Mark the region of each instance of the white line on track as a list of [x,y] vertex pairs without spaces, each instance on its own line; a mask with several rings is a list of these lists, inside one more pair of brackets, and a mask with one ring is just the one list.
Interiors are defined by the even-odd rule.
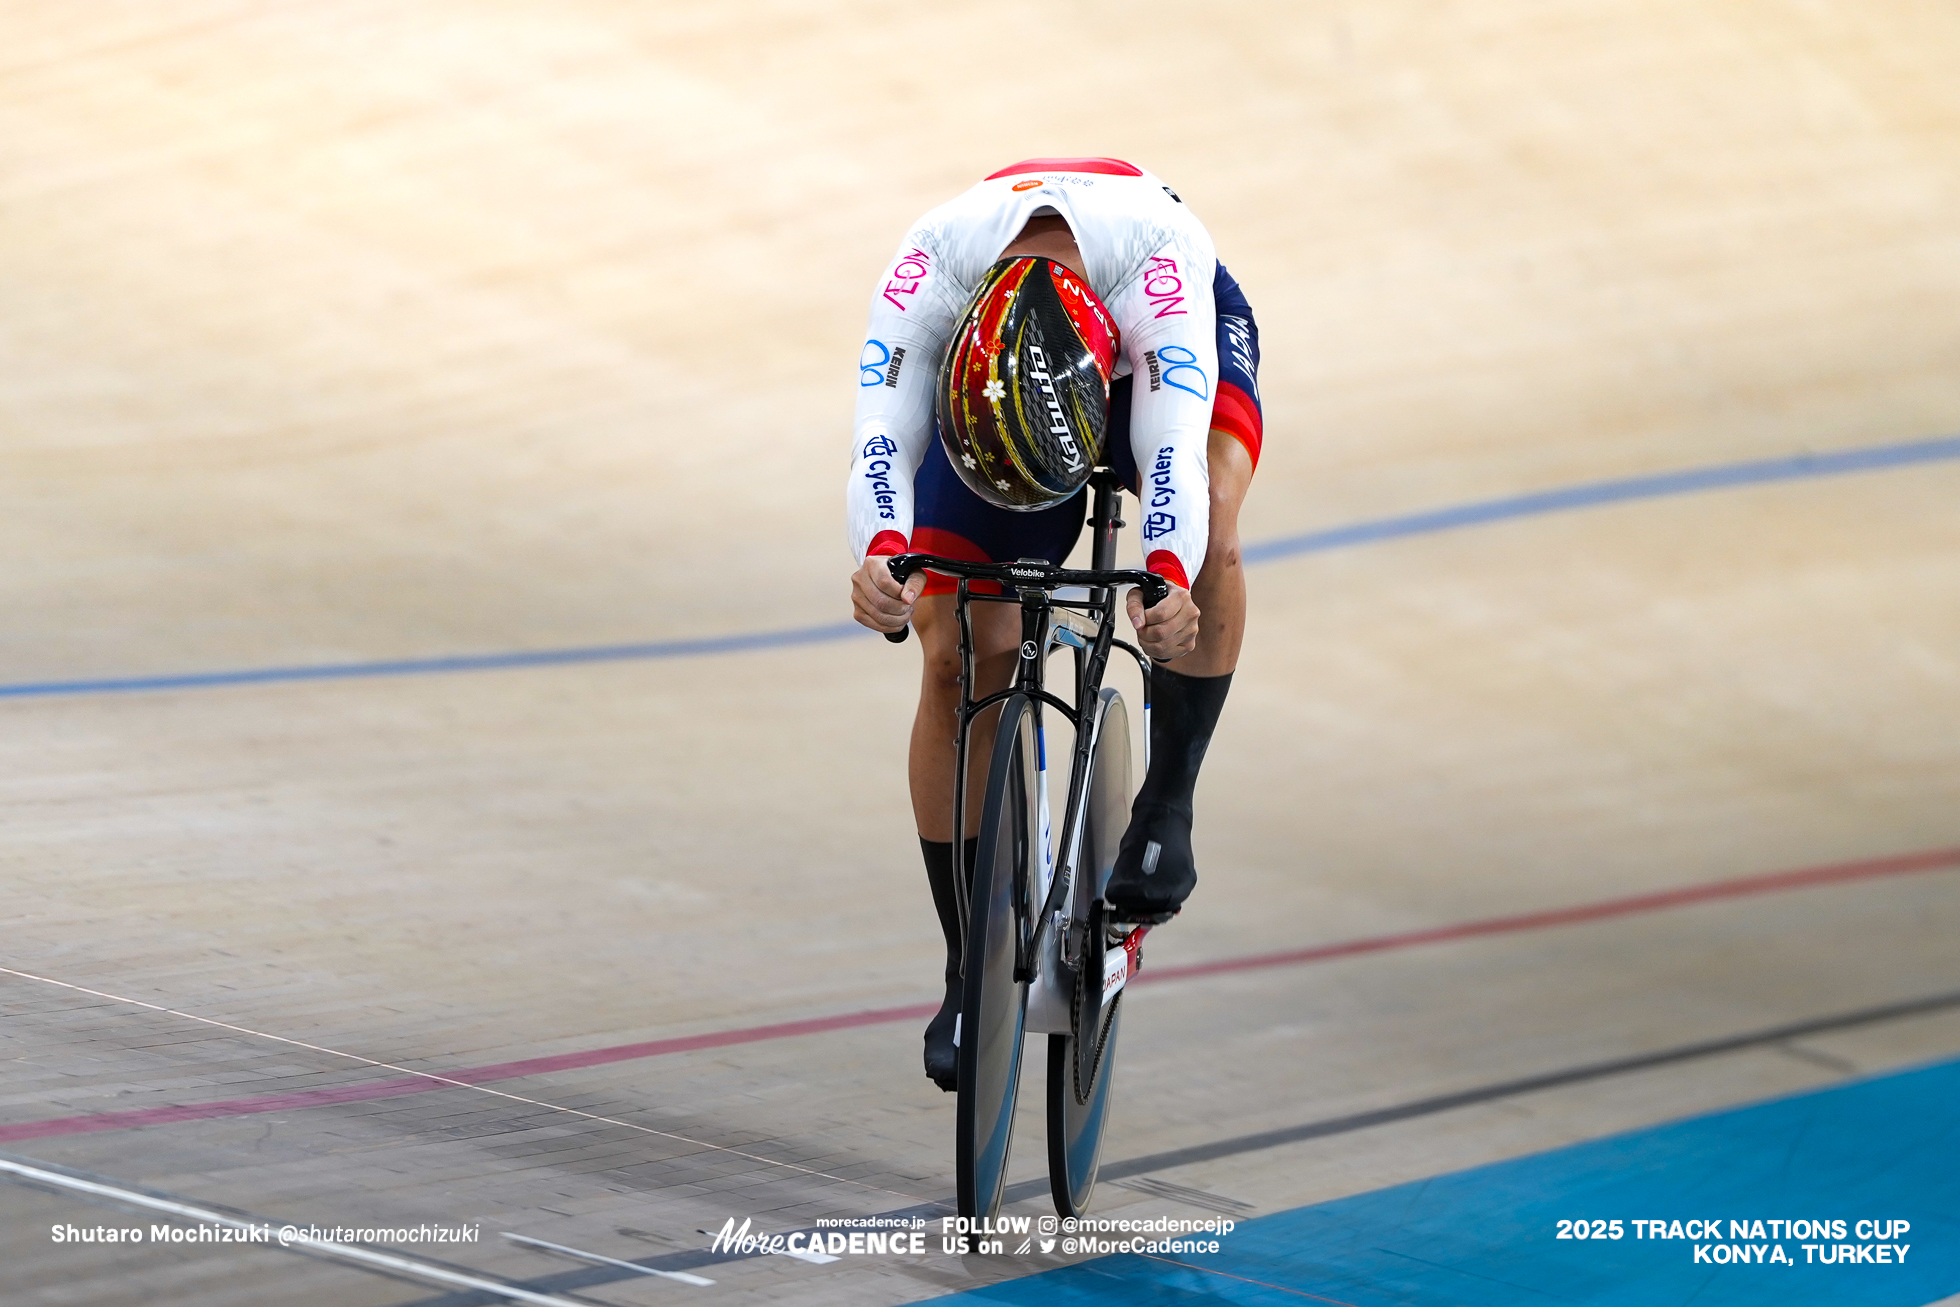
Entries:
[[[586,1307],[569,1299],[534,1292],[498,1281],[469,1275],[404,1256],[309,1237],[295,1228],[289,1234],[282,1229],[279,1243],[246,1242],[240,1246],[279,1247],[341,1259],[384,1271],[450,1286],[494,1294],[508,1300],[550,1307]],[[28,1180],[217,1226],[249,1231],[264,1228],[269,1222],[246,1220],[187,1204],[39,1168],[0,1157],[0,1169]]]
[[205,1017],[151,1003],[1,966],[0,973],[150,1010],[245,1035],[273,1041],[458,1088],[468,1089],[516,1102],[685,1143],[807,1175],[922,1202],[935,1201],[916,1195],[762,1156],[726,1146],[455,1079]]
[[698,1286],[712,1286],[715,1281],[684,1272],[673,1272],[652,1268],[636,1263],[576,1249],[564,1245],[507,1232],[500,1237],[518,1244],[540,1248],[588,1261],[624,1269],[646,1275],[667,1278]]

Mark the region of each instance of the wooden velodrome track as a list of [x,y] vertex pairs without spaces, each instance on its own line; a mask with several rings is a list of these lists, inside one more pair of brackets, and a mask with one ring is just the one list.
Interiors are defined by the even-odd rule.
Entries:
[[[1169,178],[1209,225],[1260,314],[1269,441],[1243,524],[1248,545],[1568,487],[1759,462],[1745,485],[1684,480],[1334,547],[1255,550],[1248,651],[1200,793],[1201,890],[1149,949],[1160,982],[1133,996],[1102,1211],[1138,1215],[1272,1212],[1960,1053],[1960,1006],[1801,1031],[1807,1022],[1952,992],[1960,914],[1960,461],[1927,441],[1960,433],[1960,15],[1950,5],[1862,0],[1013,6],[178,1],[0,9],[0,922],[0,1159],[174,1202],[320,1226],[476,1225],[481,1242],[399,1251],[497,1281],[556,1284],[580,1266],[500,1233],[676,1267],[730,1216],[779,1230],[947,1199],[953,1106],[918,1074],[918,1006],[934,1000],[937,940],[902,789],[917,647],[819,635],[845,616],[840,484],[866,289],[910,218],[1000,165],[1031,154],[1118,154]],[[443,1296],[441,1283],[270,1249],[55,1244],[50,1226],[151,1223],[49,1180],[0,1186],[0,1303],[396,1304]],[[627,1274],[579,1291],[591,1301],[902,1303],[1059,1265],[1062,1258],[934,1256],[698,1266],[713,1288]],[[230,673],[699,639],[689,655],[253,682]],[[1678,889],[1749,891],[1345,953],[1334,946]],[[1294,1129],[1461,1092],[1464,1101],[1349,1130]],[[1044,1175],[1039,1116],[1028,1113],[1014,1175]],[[1620,1059],[1635,1065],[1511,1093],[1504,1084]],[[806,641],[729,651],[718,637],[814,629]],[[1222,972],[1203,965],[1318,948],[1322,957]],[[1664,1060],[1672,1049],[1766,1031],[1721,1053]],[[1897,449],[1860,468],[1798,456]],[[1810,882],[1732,882],[1813,867]]]

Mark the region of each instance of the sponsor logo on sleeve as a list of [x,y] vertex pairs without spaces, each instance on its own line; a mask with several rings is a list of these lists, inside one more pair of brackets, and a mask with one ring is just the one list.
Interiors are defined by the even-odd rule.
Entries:
[[1209,398],[1208,379],[1194,352],[1183,346],[1170,345],[1154,351],[1146,350],[1144,358],[1149,380],[1149,390],[1155,392],[1165,384],[1184,391],[1202,400]]
[[896,521],[895,504],[895,493],[891,480],[893,458],[897,452],[897,445],[886,436],[877,434],[865,443],[862,453],[865,464],[864,478],[870,483],[873,498],[878,507],[878,516],[881,520]]
[[1232,363],[1248,382],[1251,396],[1255,403],[1259,402],[1256,378],[1257,364],[1253,353],[1252,326],[1248,319],[1226,315],[1220,317],[1219,321],[1222,332],[1226,338],[1227,348]]
[[1155,309],[1154,318],[1184,314],[1184,284],[1175,259],[1162,256],[1152,256],[1144,275],[1144,293],[1150,306]]
[[[1154,510],[1165,510],[1173,504],[1176,492],[1171,483],[1173,447],[1167,445],[1159,448],[1149,475],[1149,506]],[[1144,539],[1149,542],[1176,530],[1176,517],[1168,511],[1152,511],[1146,515],[1142,528]]]
[[1195,352],[1183,346],[1167,345],[1156,351],[1158,358],[1164,366],[1162,378],[1163,384],[1182,390],[1202,400],[1209,400],[1209,380],[1203,368],[1199,366]]
[[892,358],[892,351],[885,343],[876,339],[868,339],[860,355],[860,387],[870,387],[880,385],[884,380],[883,370]]
[[901,346],[892,350],[889,365],[884,374],[883,383],[887,388],[897,388],[899,374],[905,357],[906,351],[905,347]]
[[1041,178],[1030,178],[1015,183],[1011,189],[1016,192],[1020,192],[1040,187],[1043,183]]
[[883,292],[883,297],[903,313],[909,306],[897,296],[914,296],[931,270],[931,257],[921,250],[913,247],[894,267]]

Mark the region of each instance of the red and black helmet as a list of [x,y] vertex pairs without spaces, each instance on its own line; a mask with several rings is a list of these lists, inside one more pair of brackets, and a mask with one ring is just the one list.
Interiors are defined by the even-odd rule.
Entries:
[[1002,258],[984,276],[956,326],[937,380],[936,413],[940,438],[953,468],[969,488],[994,506],[1032,512],[1060,503],[1082,486],[1102,457],[1111,377],[1119,335],[1107,310],[1085,281],[1060,263],[1036,256]]

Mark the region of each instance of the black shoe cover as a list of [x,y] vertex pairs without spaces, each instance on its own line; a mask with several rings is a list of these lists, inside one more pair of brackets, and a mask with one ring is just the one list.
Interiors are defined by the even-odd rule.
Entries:
[[926,1028],[924,1039],[924,1063],[926,1076],[943,1091],[954,1092],[957,1088],[958,1051],[954,1038],[962,1003],[962,984],[956,976],[948,982],[946,996],[940,1010]]
[[1191,849],[1191,808],[1187,805],[1147,804],[1140,800],[1135,806],[1104,896],[1115,919],[1143,924],[1160,924],[1176,914],[1197,883],[1197,875]]

